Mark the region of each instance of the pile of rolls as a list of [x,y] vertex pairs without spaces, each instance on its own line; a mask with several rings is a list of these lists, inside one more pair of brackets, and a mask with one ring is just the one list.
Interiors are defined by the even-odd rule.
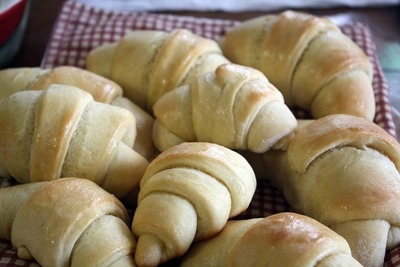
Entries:
[[[400,245],[400,145],[396,139],[373,122],[375,114],[375,100],[372,86],[373,66],[361,49],[328,19],[291,11],[246,20],[231,29],[218,41],[204,38],[184,29],[176,29],[170,32],[138,30],[128,32],[121,40],[94,48],[88,55],[86,69],[62,65],[53,69],[29,68],[0,70],[0,176],[14,178],[18,185],[0,188],[0,238],[10,240],[20,258],[37,261],[41,266],[157,266],[172,263],[182,266],[383,266],[386,251]],[[282,193],[293,210],[259,218],[237,219],[250,206],[260,179],[266,179]],[[310,119],[298,119],[292,111],[297,107],[310,114]]]

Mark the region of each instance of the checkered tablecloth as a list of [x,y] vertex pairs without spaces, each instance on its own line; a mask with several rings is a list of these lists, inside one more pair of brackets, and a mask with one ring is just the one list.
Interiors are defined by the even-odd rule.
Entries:
[[[56,23],[41,66],[47,68],[64,65],[71,65],[85,68],[85,58],[91,49],[104,43],[118,41],[128,30],[139,29],[164,30],[169,31],[176,28],[185,28],[207,38],[216,39],[223,35],[227,29],[241,22],[232,20],[213,19],[150,13],[135,13],[108,11],[87,6],[81,3],[69,0],[63,6]],[[368,27],[360,23],[340,25],[343,32],[355,41],[365,52],[373,63],[375,72],[373,84],[376,100],[376,115],[375,122],[391,134],[396,135],[395,127],[391,113],[391,106],[389,101],[388,86],[376,54],[376,49]],[[258,186],[254,197],[249,209],[240,216],[241,218],[260,217],[283,211],[291,210],[280,192],[272,187],[268,181],[259,180]],[[0,266],[38,266],[34,263],[17,259],[15,248],[11,247],[10,241],[0,240]],[[387,253],[386,266],[400,266],[400,247]],[[13,180],[0,178],[0,188],[14,184]],[[294,110],[295,115],[300,118],[305,116],[302,111]]]
[[77,0],[77,1],[101,8],[110,10],[135,11],[164,11],[168,10],[179,11],[212,11],[235,12],[258,11],[263,11],[270,12],[276,10],[288,9],[311,8],[317,9],[321,8],[350,7],[380,6],[395,5],[400,3],[400,0],[331,0],[327,1],[313,0],[281,0],[277,1],[271,0],[249,0],[245,1],[241,0],[221,0],[217,1],[213,0],[159,0],[155,1],[143,0],[128,1],[124,0]]

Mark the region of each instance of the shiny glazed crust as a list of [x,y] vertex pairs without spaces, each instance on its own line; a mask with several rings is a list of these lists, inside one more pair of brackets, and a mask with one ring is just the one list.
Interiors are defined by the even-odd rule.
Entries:
[[286,11],[276,15],[268,15],[248,20],[228,31],[220,43],[225,56],[234,63],[255,67],[264,73],[267,77],[282,93],[287,104],[291,107],[299,107],[310,111],[314,118],[318,118],[331,114],[343,113],[363,117],[369,120],[373,120],[375,113],[375,103],[372,85],[373,68],[369,59],[362,50],[335,25],[328,19],[292,11]]

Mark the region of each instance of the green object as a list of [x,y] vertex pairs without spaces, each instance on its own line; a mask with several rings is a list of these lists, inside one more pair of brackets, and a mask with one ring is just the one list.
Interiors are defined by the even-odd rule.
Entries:
[[386,44],[385,45],[381,52],[379,56],[380,60],[380,63],[384,71],[385,70],[399,70],[400,72],[400,43],[395,42],[391,42]]

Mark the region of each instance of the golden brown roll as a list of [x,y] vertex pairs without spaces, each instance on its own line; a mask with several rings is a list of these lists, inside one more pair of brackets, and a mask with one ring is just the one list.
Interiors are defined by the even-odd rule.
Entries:
[[47,88],[53,84],[62,84],[74,86],[86,91],[91,94],[96,101],[108,103],[117,97],[122,95],[122,88],[117,84],[112,81],[101,76],[83,69],[71,66],[60,66],[52,69],[44,69],[37,67],[8,68],[0,71],[0,86],[2,89],[0,93],[0,99],[10,95],[16,92],[28,90],[42,90]]
[[350,38],[343,34],[339,28],[327,18],[316,17],[309,14],[291,11],[286,11],[276,15],[267,15],[248,20],[229,30],[223,38],[220,43],[225,56],[234,63],[255,67],[264,73],[267,77],[282,93],[288,106],[301,108],[311,112],[314,118],[319,118],[329,114],[343,113],[358,116],[372,121],[375,115],[375,102],[372,84],[373,70],[372,64],[362,49],[355,44]]
[[118,42],[97,47],[90,52],[87,58],[86,68],[91,71],[107,77],[121,85],[124,91],[124,95],[150,113],[154,104],[161,96],[179,86],[187,83],[198,75],[213,70],[221,64],[229,62],[223,55],[219,45],[212,39],[204,38],[185,29],[177,29],[170,32],[162,31],[138,30],[129,32],[121,38]]
[[40,91],[22,91],[5,98],[0,103],[0,127],[3,131],[0,137],[0,166],[4,166],[1,175],[14,177],[18,182],[23,183],[51,180],[69,176],[89,179],[111,192],[121,199],[137,187],[142,176],[148,164],[147,160],[133,149],[136,135],[135,116],[125,109],[94,101],[92,96],[88,93],[75,87],[63,85],[52,85],[48,89]]
[[14,93],[27,90],[43,90],[54,84],[67,85],[79,88],[91,94],[95,101],[109,104],[125,108],[132,112],[136,119],[137,137],[133,148],[147,159],[151,159],[156,151],[150,135],[153,122],[153,117],[123,95],[122,89],[119,85],[112,81],[99,75],[81,68],[70,66],[60,66],[50,69],[44,69],[37,67],[33,67],[11,68],[0,70],[0,88],[3,88],[0,92],[0,99],[4,98]]
[[292,267],[319,267],[326,266],[361,267],[360,263],[351,256],[350,248],[345,239],[327,227],[310,217],[290,212],[284,212],[266,217],[242,220],[229,220],[223,230],[217,235],[210,239],[194,243],[189,251],[183,258],[181,267],[219,267],[228,266],[232,267],[251,266],[275,267],[279,266]]
[[383,266],[386,249],[392,249],[400,243],[399,227],[400,223],[400,145],[394,137],[372,122],[362,118],[344,114],[326,116],[308,124],[297,131],[296,135],[288,146],[287,151],[269,151],[264,156],[267,172],[273,184],[282,190],[287,201],[295,211],[305,214],[325,224],[344,237],[350,245],[353,256],[364,266]]
[[196,80],[187,85],[182,86],[166,94],[158,100],[154,107],[155,121],[153,131],[153,140],[158,150],[162,151],[167,148],[185,141],[213,142],[234,149],[250,150],[259,153],[265,152],[271,148],[282,148],[287,144],[297,124],[295,117],[284,102],[282,95],[268,80],[263,74],[254,68],[228,63],[219,66],[216,70],[198,76]]
[[33,183],[8,187],[0,189],[0,203],[8,203],[0,207],[0,215],[2,219],[0,223],[0,238],[10,239],[13,246],[17,248],[18,257],[29,260],[35,259],[43,267],[58,266],[136,266],[134,262],[134,253],[136,242],[128,226],[129,218],[127,211],[120,201],[113,195],[107,192],[91,181],[83,179],[69,177],[52,181]]
[[217,234],[225,225],[228,219],[247,209],[254,194],[256,186],[256,181],[254,173],[250,166],[244,158],[232,150],[216,144],[199,142],[187,142],[170,148],[162,153],[151,162],[141,181],[137,208],[134,214],[132,228],[134,234],[138,241],[135,257],[138,266],[156,266],[171,259],[181,256],[187,251],[193,241],[205,239]]

